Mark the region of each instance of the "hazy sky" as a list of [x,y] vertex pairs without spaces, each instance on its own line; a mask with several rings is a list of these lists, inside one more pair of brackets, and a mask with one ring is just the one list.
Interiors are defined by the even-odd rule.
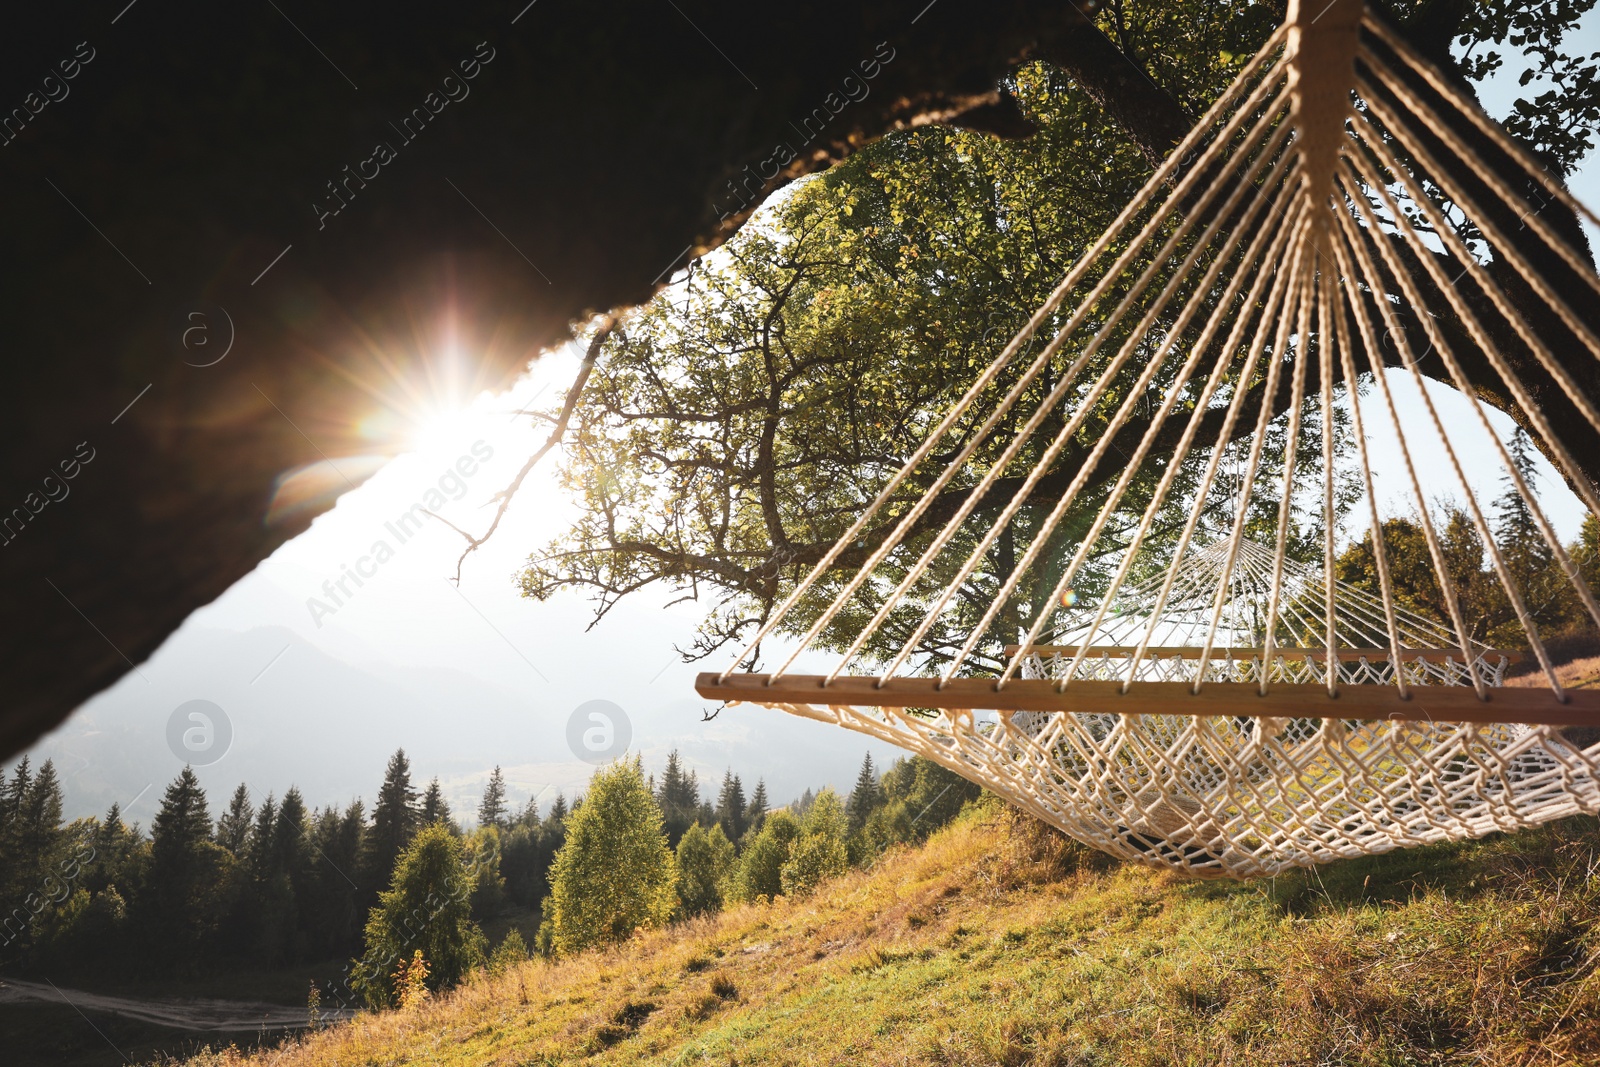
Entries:
[[[175,710],[190,700],[206,700],[221,709],[232,737],[220,759],[198,768],[215,810],[240,780],[258,797],[298,783],[313,806],[374,795],[388,751],[405,745],[420,783],[437,774],[459,814],[471,812],[490,765],[503,764],[516,801],[580,789],[593,767],[574,756],[567,742],[569,718],[586,701],[604,700],[621,708],[649,765],[659,767],[670,747],[680,747],[705,781],[732,763],[750,786],[764,774],[778,804],[823,781],[847,788],[864,751],[892,759],[894,751],[854,734],[756,707],[731,708],[709,723],[691,682],[702,666],[681,664],[672,646],[687,644],[707,603],[664,606],[668,591],[636,593],[591,632],[592,606],[572,595],[541,604],[520,599],[512,583],[521,562],[572,518],[572,507],[552,482],[558,456],[549,456],[524,485],[493,540],[466,563],[459,589],[449,581],[462,541],[437,521],[402,540],[389,525],[436,489],[445,499],[444,516],[476,532],[490,521],[490,495],[507,484],[546,432],[513,411],[555,403],[574,371],[577,353],[568,346],[540,359],[507,396],[438,400],[442,414],[412,429],[412,451],[390,462],[213,603],[194,613],[148,662],[96,697],[35,749],[34,758],[54,757],[67,780],[69,816],[100,812],[114,799],[147,824],[163,787],[183,765],[167,738]],[[1441,386],[1430,386],[1486,500],[1501,491],[1494,453],[1473,430],[1472,402]],[[1413,510],[1391,431],[1374,395],[1364,404],[1381,505],[1390,514]],[[1541,458],[1541,490],[1562,537],[1575,535],[1583,510]],[[1432,495],[1451,493],[1438,444],[1407,433]],[[1581,199],[1600,205],[1600,169],[1591,161],[1571,184]],[[1413,385],[1391,374],[1407,419],[1421,414]],[[1503,80],[1484,95],[1491,112],[1503,116],[1511,98]],[[335,611],[318,615],[311,600],[334,604],[323,586],[346,580]],[[453,352],[441,330],[438,359],[470,364],[472,353]],[[1597,34],[1589,29],[1569,49],[1595,50]],[[357,588],[345,569],[358,566],[368,574]],[[1496,428],[1508,435],[1510,419],[1491,411]],[[362,464],[333,458],[353,476]],[[374,557],[379,541],[392,556]]]

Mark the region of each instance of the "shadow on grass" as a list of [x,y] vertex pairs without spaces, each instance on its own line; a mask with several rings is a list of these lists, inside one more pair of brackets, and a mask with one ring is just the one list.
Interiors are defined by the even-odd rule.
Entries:
[[1540,887],[1567,886],[1587,892],[1600,866],[1600,822],[1590,816],[1576,816],[1530,830],[1495,834],[1473,841],[1447,842],[1340,861],[1250,882],[1213,881],[1193,883],[1191,891],[1207,897],[1227,897],[1243,892],[1263,895],[1280,914],[1300,918],[1363,907],[1401,904],[1433,892],[1463,902],[1488,893],[1510,893],[1536,882]]

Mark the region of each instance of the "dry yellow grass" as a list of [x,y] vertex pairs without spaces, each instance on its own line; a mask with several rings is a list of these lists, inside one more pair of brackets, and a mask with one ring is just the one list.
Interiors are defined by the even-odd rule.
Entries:
[[[1582,689],[1600,688],[1600,657],[1590,657],[1565,663],[1556,667],[1557,680],[1565,687]],[[1533,672],[1505,680],[1505,686],[1538,688],[1549,684],[1542,671]]]
[[1600,837],[1591,818],[1502,839],[1397,853],[1259,883],[1202,883],[1140,868],[1114,866],[993,807],[963,819],[919,849],[896,852],[871,871],[847,874],[810,899],[744,907],[560,962],[533,961],[497,979],[483,977],[415,1010],[371,1015],[250,1057],[230,1051],[200,1056],[192,1067],[349,1067],[353,1065],[772,1064],[1154,1065],[1159,1064],[1600,1064],[1600,983],[1597,979]]

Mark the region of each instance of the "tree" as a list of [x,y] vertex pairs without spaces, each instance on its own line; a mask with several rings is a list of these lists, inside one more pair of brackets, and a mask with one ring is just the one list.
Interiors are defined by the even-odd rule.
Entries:
[[236,857],[242,859],[245,854],[245,846],[249,837],[254,810],[249,799],[249,788],[241,782],[232,795],[227,809],[217,821],[216,842]]
[[697,823],[684,834],[677,847],[678,884],[677,888],[680,914],[687,918],[720,910],[723,904],[726,888],[736,863],[734,846],[725,835],[720,824],[713,824],[708,831]]
[[85,886],[94,895],[115,884],[131,887],[143,881],[139,861],[142,857],[141,836],[137,830],[127,826],[122,818],[120,805],[114,802],[95,830],[93,841],[94,856]]
[[366,852],[362,866],[362,883],[371,899],[388,882],[397,859],[409,845],[420,820],[416,791],[411,784],[410,765],[403,749],[398,749],[388,762],[374,807],[372,824],[366,836]]
[[847,804],[850,833],[858,833],[863,829],[870,814],[883,801],[870,752],[865,755],[858,777]]
[[[929,426],[1035,309],[1069,266],[1272,30],[1276,19],[1262,4],[1128,1],[1099,6],[1093,23],[1009,78],[1006,89],[1038,134],[1008,141],[930,126],[891,134],[762,209],[736,236],[607,337],[575,408],[561,476],[584,508],[579,521],[536,553],[522,577],[523,593],[540,599],[569,586],[593,595],[598,616],[650,582],[717,599],[694,650],[704,655],[758,627],[921,442]],[[980,640],[975,667],[998,667],[1020,621],[1050,611],[1062,560],[1148,430],[1156,461],[1143,465],[1074,585],[1085,599],[1102,590],[1183,431],[1198,422],[1201,442],[1216,439],[1224,409],[1182,410],[1157,424],[1154,403],[1173,383],[1174,356],[1136,398],[1126,377],[1050,464],[1008,534],[913,650],[919,667],[939,667],[975,628],[982,608],[1029,544],[1044,539],[1044,550]],[[1512,127],[1564,174],[1589,148],[1600,114],[1592,89],[1600,62],[1558,48],[1587,6],[1397,2],[1381,15],[1465,83],[1480,81],[1503,63],[1498,47],[1511,41],[1554,85],[1538,104],[1519,102]],[[1234,493],[1199,495],[1195,479],[1205,448],[1187,457],[1145,540],[1151,559],[1169,556],[1182,523],[1199,509],[1202,544],[1219,534]],[[1492,339],[1534,387],[1588,478],[1600,485],[1600,451],[1592,428],[1512,335],[1491,322]],[[937,492],[902,544],[881,565],[888,590],[974,489],[964,475]],[[1444,314],[1437,323],[1489,402],[1528,424],[1464,323]],[[1270,485],[1281,473],[1288,391],[1268,398],[1260,378],[1249,382],[1234,441],[1253,434],[1254,412],[1267,405],[1272,420],[1261,478]],[[834,563],[850,571],[883,545],[910,504],[925,497],[932,474],[920,474]],[[1044,453],[1031,439],[968,521],[983,530]],[[1527,318],[1562,338],[1567,330],[1515,277],[1507,257],[1489,254],[1490,268]],[[785,616],[783,634],[805,633],[839,586],[828,582]],[[1556,286],[1594,327],[1600,314],[1582,279],[1563,268]],[[865,660],[885,658],[912,632],[896,615],[863,651]],[[1090,460],[1115,404],[1134,403],[1135,415],[1098,462]],[[1046,535],[1041,517],[1080,474],[1088,480],[1064,522]],[[1586,259],[1587,243],[1572,213],[1555,203],[1542,212]],[[1301,559],[1322,535],[1320,516],[1297,515],[1290,550]],[[1550,259],[1514,210],[1499,228],[1541,263]],[[848,611],[818,639],[825,648],[847,646],[862,618]],[[1334,397],[1307,396],[1306,444],[1315,440]],[[1270,509],[1251,501],[1248,532],[1271,537]],[[1571,362],[1590,395],[1600,395],[1600,367]],[[985,470],[1011,438],[1005,430],[971,462]],[[900,601],[916,617],[933,593],[917,586]],[[1393,308],[1410,337],[1424,335],[1416,310]],[[1417,260],[1411,271],[1425,299],[1440,294]],[[964,528],[946,550],[959,559],[977,540]],[[1449,377],[1437,353],[1417,364],[1425,375]],[[1321,458],[1299,471],[1306,486],[1321,480]],[[1498,158],[1477,132],[1463,125],[1459,136]],[[1038,383],[1017,410],[1029,410],[1047,388]],[[1393,367],[1403,359],[1393,346],[1375,354]],[[1340,512],[1357,490],[1341,478]],[[950,450],[971,427],[952,429]]]
[[734,877],[734,897],[742,902],[775,898],[783,892],[782,870],[789,857],[791,845],[800,832],[799,822],[790,812],[781,809],[766,815],[760,829],[746,847]]
[[807,896],[825,880],[842,873],[849,867],[846,846],[848,819],[843,805],[834,791],[829,787],[817,795],[800,825],[800,833],[791,844],[788,858],[779,870],[784,895]]
[[551,871],[551,898],[545,912],[551,950],[564,955],[598,944],[624,940],[637,930],[667,923],[676,905],[676,863],[663,831],[663,814],[646,787],[640,759],[622,761],[596,772],[581,806],[567,819],[565,840]]
[[1592,590],[1600,586],[1600,519],[1590,513],[1584,517],[1577,543],[1573,546],[1572,557],[1579,567],[1581,574]]
[[526,961],[529,957],[527,946],[519,930],[513,927],[506,934],[490,956],[486,966],[490,975],[498,975]]
[[751,797],[746,813],[746,822],[747,832],[751,830],[759,830],[765,819],[768,809],[768,799],[764,779],[758,779],[758,783]]
[[352,879],[357,867],[364,824],[362,803],[354,800],[342,814],[331,806],[320,811],[314,819],[308,842],[311,857],[304,887],[299,893],[303,930],[313,958],[347,955],[358,949],[362,917],[358,902],[358,890]]
[[[945,410],[1045,298],[1076,253],[1092,241],[1145,177],[1148,163],[1137,147],[1104,135],[1105,113],[1063,79],[1033,67],[1017,75],[1017,96],[1042,131],[1016,143],[933,127],[891,135],[774,204],[610,337],[577,410],[562,477],[585,509],[578,523],[532,559],[521,580],[524,594],[540,598],[571,585],[594,594],[602,616],[623,595],[653,581],[719,599],[694,648],[705,655],[757,626],[924,441],[932,413]],[[1106,455],[1091,461],[1115,407],[1093,414],[1058,456],[992,557],[915,647],[919,666],[939,666],[972,633],[990,596],[1037,533],[1048,544],[1013,599],[983,633],[979,664],[998,665],[1019,624],[1047,607],[1068,547],[1103,501],[1145,431],[1170,452],[1192,419],[1214,440],[1226,414],[1220,407],[1155,421],[1156,402],[1176,381],[1173,358],[1139,399],[1118,392],[1113,401],[1146,401]],[[883,566],[886,579],[905,576],[941,526],[967,503],[979,471],[996,463],[1016,435],[1006,430],[981,447],[965,473],[941,490]],[[1228,493],[1195,499],[1203,456],[1191,455],[1159,511],[1147,545],[1151,555],[1167,550],[1197,507],[1213,537],[1227,516]],[[1144,466],[1077,584],[1085,594],[1107,581],[1164,472]],[[1051,434],[1033,434],[945,553],[960,559],[1046,454]],[[833,565],[851,571],[885,543],[911,504],[925,497],[934,472],[922,472]],[[902,610],[863,652],[869,660],[895,652],[937,590],[919,585],[901,598]],[[1187,94],[1202,99],[1224,86],[1237,66],[1198,46],[1181,70]],[[820,615],[838,584],[826,584],[787,614],[782,633],[802,633]],[[1090,477],[1074,514],[1047,534],[1041,528],[1052,506],[1081,471]],[[1216,43],[1246,56],[1271,28],[1264,17],[1236,18],[1228,31],[1249,38]],[[848,611],[818,637],[823,647],[847,647],[862,619]],[[1282,419],[1270,436],[1261,479],[1281,472]],[[1263,402],[1286,408],[1287,397],[1264,397],[1265,381],[1251,381],[1243,427]],[[1042,379],[1029,387],[1019,411],[1042,402],[1051,387]],[[1308,399],[1305,432],[1320,435],[1321,401]],[[1309,517],[1294,539],[1297,550],[1315,537],[1321,519]],[[1260,508],[1251,529],[1268,531],[1274,518]],[[948,452],[973,428],[952,429]],[[1315,461],[1300,476],[1321,476]]]
[[741,781],[729,768],[725,774],[718,796],[715,814],[716,821],[721,827],[726,838],[731,842],[740,841],[748,825],[746,802]]
[[152,824],[151,857],[148,884],[141,903],[146,918],[141,924],[156,955],[173,964],[192,966],[198,964],[202,949],[215,930],[222,913],[221,891],[233,857],[211,840],[211,824],[205,794],[191,768],[187,766],[168,787]]
[[439,823],[457,833],[457,828],[452,820],[450,808],[442,793],[442,788],[437,777],[433,777],[422,797],[418,817],[419,825],[424,826]]
[[935,762],[919,756],[914,756],[899,765],[901,772],[896,783],[895,795],[904,802],[915,840],[921,840],[953,820],[967,802],[977,799],[982,793],[982,788],[975,783]]
[[63,797],[53,761],[47,759],[40,767],[31,784],[24,786],[18,800],[13,855],[19,871],[31,885],[38,886],[53,873],[55,861],[63,843],[61,828]]
[[153,858],[160,865],[171,867],[181,862],[210,840],[211,826],[204,792],[191,768],[186,766],[165,792],[159,809],[152,823]]
[[[1494,503],[1496,521],[1493,533],[1511,579],[1536,627],[1547,636],[1582,617],[1581,605],[1542,533],[1531,508],[1508,472],[1502,475],[1503,492]],[[1512,466],[1531,494],[1537,495],[1538,474],[1529,435],[1519,425],[1508,444]],[[1521,644],[1522,625],[1509,621],[1515,617],[1515,609],[1501,584],[1495,584],[1505,606],[1507,622],[1493,638],[1502,648],[1512,641]]]
[[274,846],[276,839],[277,804],[274,795],[270,792],[257,808],[247,847],[249,869],[258,883],[266,881],[271,877],[274,867]]
[[365,927],[365,953],[351,971],[351,987],[375,1008],[394,1004],[392,976],[398,964],[420,952],[427,968],[427,988],[434,991],[449,988],[485,959],[486,939],[470,916],[471,885],[456,838],[444,827],[435,823],[419,831],[397,861],[390,887],[382,893]]
[[[301,934],[301,904],[310,891],[308,810],[298,789],[291,785],[265,830],[264,856],[257,870],[251,906],[257,932],[256,953],[269,967],[299,959],[306,949]],[[271,797],[262,807],[270,813]]]
[[501,872],[501,831],[494,825],[484,825],[474,830],[463,843],[464,859],[472,881],[471,912],[476,919],[487,919],[498,913],[506,895],[506,884]]
[[495,765],[484,791],[478,812],[478,823],[480,827],[504,827],[507,810],[505,781],[500,766]]
[[655,795],[664,817],[669,844],[675,848],[683,833],[696,821],[700,804],[697,778],[694,772],[684,770],[679,752],[675,749],[669,753],[666,767]]

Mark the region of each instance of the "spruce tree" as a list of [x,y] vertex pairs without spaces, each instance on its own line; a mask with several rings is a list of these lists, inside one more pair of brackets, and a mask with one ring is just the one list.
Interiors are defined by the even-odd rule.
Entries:
[[665,827],[670,845],[675,848],[682,835],[696,820],[700,804],[696,774],[684,770],[679,752],[675,748],[670,754],[656,793],[656,799],[663,814]]
[[291,786],[278,806],[270,828],[265,862],[255,888],[254,925],[256,929],[256,951],[259,959],[269,967],[295,961],[303,950],[300,935],[302,904],[310,895],[308,861],[309,843],[308,813],[299,790]]
[[531,828],[536,828],[540,823],[539,809],[535,798],[530,797],[525,803],[516,817],[512,824]]
[[442,794],[442,788],[437,777],[434,777],[422,797],[420,811],[420,825],[426,826],[438,823],[444,825],[454,833],[458,831],[453,821],[449,806]]
[[390,880],[397,859],[410,843],[418,828],[419,816],[416,791],[412,785],[409,762],[403,749],[398,749],[389,761],[374,806],[372,824],[366,836],[366,848],[360,881],[369,899],[374,899]]
[[205,794],[191,768],[186,766],[165,791],[161,805],[152,823],[152,858],[155,863],[171,862],[192,854],[210,840],[211,826]]
[[736,842],[741,839],[747,825],[746,800],[740,779],[730,769],[725,774],[718,797],[715,815],[716,821],[729,841]]
[[850,831],[854,833],[861,831],[871,813],[882,801],[877,775],[869,752],[865,756],[854,787],[847,804]]
[[507,806],[505,781],[500,766],[495,765],[484,791],[478,812],[478,823],[480,827],[494,827],[504,829],[506,825]]
[[63,797],[52,760],[47,759],[41,766],[22,802],[17,843],[17,860],[32,882],[42,882],[51,872],[56,854],[64,840],[61,828]]
[[25,754],[15,768],[12,780],[5,787],[0,796],[0,820],[7,824],[20,817],[23,805],[31,786],[32,777],[29,757]]
[[243,860],[246,845],[250,834],[253,815],[253,808],[249,800],[249,789],[242,782],[233,793],[228,808],[218,820],[216,831],[216,842],[238,858]]
[[123,820],[119,803],[114,802],[96,828],[93,840],[94,856],[85,886],[91,893],[98,893],[115,883],[129,888],[130,884],[137,881],[136,873],[130,865],[139,843],[139,833],[127,826]]
[[769,806],[768,796],[763,779],[758,779],[758,783],[752,795],[746,810],[745,824],[747,832],[759,831],[766,817]]
[[221,918],[223,883],[232,858],[211,840],[211,822],[204,792],[191,768],[187,766],[167,789],[153,822],[148,886],[140,905],[147,918],[140,925],[155,953],[183,966],[198,964],[203,946]]
[[333,821],[320,820],[312,853],[311,867],[315,912],[311,917],[315,946],[321,947],[320,955],[345,955],[355,949],[361,929],[363,899],[354,880],[358,872],[365,830],[364,805],[357,798]]
[[270,792],[257,809],[255,818],[246,847],[246,864],[253,878],[259,883],[270,879],[273,869],[276,834],[277,807],[275,797]]
[[279,806],[274,830],[273,865],[277,871],[297,879],[306,866],[308,847],[309,828],[308,812],[300,792],[296,787],[291,786]]
[[[1496,521],[1492,532],[1510,576],[1535,623],[1548,625],[1561,622],[1561,604],[1569,587],[1555,562],[1554,553],[1544,538],[1532,509],[1508,472],[1501,477],[1505,490],[1495,501]],[[1513,467],[1531,494],[1537,494],[1537,475],[1532,444],[1526,432],[1518,426],[1507,445]],[[1503,620],[1497,634],[1490,634],[1492,642],[1503,647],[1525,644],[1514,610],[1502,587],[1497,593],[1504,606],[1499,613]]]

